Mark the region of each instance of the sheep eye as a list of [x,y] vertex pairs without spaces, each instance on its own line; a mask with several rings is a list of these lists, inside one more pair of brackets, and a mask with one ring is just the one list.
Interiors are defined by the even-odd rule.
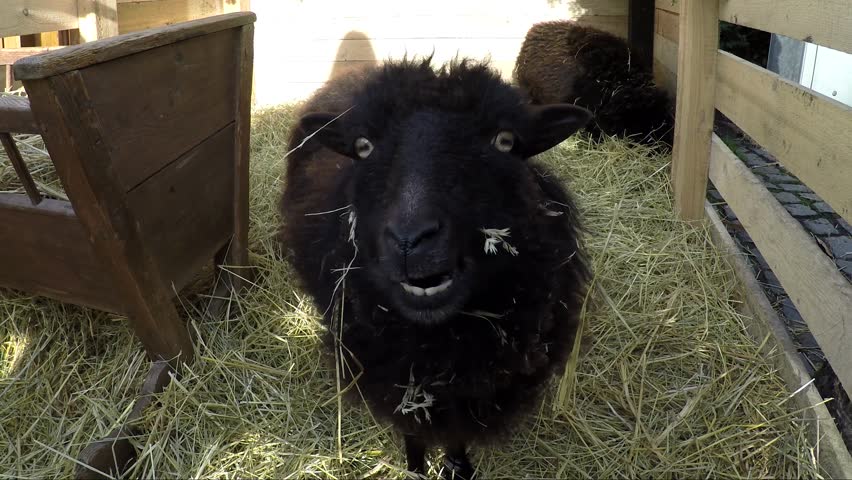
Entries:
[[515,141],[515,136],[512,132],[508,131],[499,131],[492,141],[492,144],[498,151],[506,153],[510,152],[513,149]]
[[354,143],[355,152],[360,158],[365,159],[370,155],[374,148],[372,143],[368,139],[364,137],[358,137]]

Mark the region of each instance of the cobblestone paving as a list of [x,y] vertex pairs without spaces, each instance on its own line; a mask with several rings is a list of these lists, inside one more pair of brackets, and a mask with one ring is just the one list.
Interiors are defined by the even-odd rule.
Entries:
[[[821,250],[832,259],[841,273],[852,283],[852,226],[832,210],[830,206],[792,174],[784,169],[767,151],[752,143],[726,121],[717,122],[717,134],[726,141],[735,153],[762,181],[784,207],[811,235]],[[708,188],[708,200],[715,206],[728,230],[742,251],[747,254],[758,281],[762,286],[770,302],[786,325],[804,363],[824,397],[843,397],[827,404],[849,448],[852,450],[852,409],[849,405],[849,400],[805,322],[762,255],[733,212],[711,183]]]

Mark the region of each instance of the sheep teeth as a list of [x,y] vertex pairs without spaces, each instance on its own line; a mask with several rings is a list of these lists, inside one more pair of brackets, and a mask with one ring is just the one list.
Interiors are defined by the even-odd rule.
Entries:
[[423,288],[411,285],[404,282],[400,282],[405,291],[415,296],[431,296],[442,292],[448,289],[452,285],[453,281],[452,279],[447,279],[440,284],[433,287]]
[[404,290],[409,293],[416,296],[424,296],[426,291],[425,289],[402,282],[401,283]]
[[447,279],[439,285],[425,289],[425,296],[431,296],[444,291],[448,289],[453,283],[452,279]]

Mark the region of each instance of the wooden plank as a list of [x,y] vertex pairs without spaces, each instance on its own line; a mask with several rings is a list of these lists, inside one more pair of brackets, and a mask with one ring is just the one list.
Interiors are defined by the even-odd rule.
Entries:
[[179,317],[171,299],[173,295],[162,282],[160,272],[142,240],[135,220],[126,207],[124,193],[112,169],[108,151],[104,146],[102,130],[90,107],[92,101],[79,72],[71,72],[62,76],[49,79],[25,81],[35,115],[43,131],[43,136],[64,187],[95,251],[113,273],[113,281],[109,287],[122,301],[123,311],[128,317],[135,332],[152,359],[171,361],[176,365],[181,361],[191,361],[193,350],[188,330]]
[[718,46],[718,0],[702,0],[684,3],[680,16],[681,21],[678,52],[676,119],[672,166],[672,175],[675,209],[680,217],[691,222],[703,219],[703,206],[706,193],[707,169],[714,116],[714,92],[716,80],[715,65]]
[[716,104],[720,111],[732,120],[750,136],[770,152],[789,170],[830,204],[836,212],[848,221],[852,221],[852,135],[852,108],[756,66],[729,53],[720,51],[718,55],[717,70]]
[[653,62],[653,42],[655,23],[655,13],[654,0],[629,0],[628,31],[627,39],[632,51],[647,66],[651,66]]
[[119,31],[118,26],[118,13],[116,0],[77,0],[78,8],[78,14],[79,34],[81,42],[87,42],[118,35]]
[[144,30],[217,15],[224,13],[222,0],[157,0],[159,1],[124,3],[118,5],[118,30],[122,34]]
[[77,28],[77,6],[75,0],[3,0],[0,4],[0,37],[17,36]]
[[761,181],[729,149],[715,134],[712,141],[710,173],[711,180],[738,218],[766,260],[803,317],[847,392],[852,395],[852,350],[848,347],[852,341],[852,286],[838,270],[833,261],[820,250],[813,239],[763,185]]
[[210,137],[127,194],[127,205],[138,223],[143,241],[160,270],[163,282],[178,291],[188,283],[204,264],[211,261],[214,255],[230,238],[233,230],[234,188],[234,167],[235,127],[233,123]]
[[91,108],[97,112],[104,132],[103,145],[110,150],[112,165],[126,192],[168,164],[235,119],[234,93],[236,88],[235,72],[238,67],[235,53],[238,47],[239,29],[231,29],[119,59],[82,70],[81,75],[89,92],[94,92]]
[[663,10],[657,9],[655,12],[655,33],[676,44],[679,38],[679,15]]
[[724,21],[786,36],[847,52],[852,54],[852,4],[847,0],[821,0],[817,2],[803,2],[799,0],[726,0],[720,3],[719,18]]
[[678,64],[678,44],[658,35],[655,35],[655,58],[669,71],[676,76]]
[[790,401],[801,412],[810,445],[820,445],[815,451],[817,464],[832,478],[852,478],[852,458],[819,392],[808,374],[784,324],[771,305],[742,252],[728,233],[715,210],[709,203],[705,203],[705,212],[709,220],[709,229],[713,242],[724,255],[727,262],[733,269],[739,281],[740,310],[743,314],[742,319],[748,331],[756,343],[763,345],[763,352],[782,377],[791,392],[798,392]]
[[238,269],[239,266],[249,266],[248,254],[250,219],[250,143],[252,90],[253,85],[254,45],[254,25],[247,25],[242,27],[240,36],[239,67],[236,71],[237,80],[236,119],[234,136],[233,175],[233,235],[225,259],[235,274],[231,279],[231,287],[239,291],[248,281],[253,280],[252,270],[246,269]]
[[26,58],[17,62],[15,66],[15,77],[21,80],[43,78],[119,58],[157,48],[172,43],[222,31],[254,22],[256,18],[255,14],[250,12],[241,12],[206,18],[162,28],[132,33],[68,47],[42,55]]
[[3,38],[3,48],[6,49],[21,48],[20,36],[10,36]]
[[675,14],[679,14],[680,12],[682,0],[655,0],[655,8],[659,10],[663,10]]
[[9,49],[0,49],[0,65],[10,65],[23,58],[63,48],[65,47],[55,46],[53,47],[29,47]]
[[16,173],[16,174],[32,204],[37,205],[42,201],[42,197],[15,144],[14,140],[10,134],[5,132],[0,132],[0,141]]
[[2,95],[0,98],[0,132],[23,133],[39,133],[40,131],[30,108],[29,101],[23,97],[7,95]]
[[106,265],[93,250],[83,227],[77,219],[69,202],[47,199],[34,207],[24,195],[0,193],[0,246],[0,265],[0,286],[46,296],[54,299],[119,313],[123,310],[121,303],[113,293],[113,281]]

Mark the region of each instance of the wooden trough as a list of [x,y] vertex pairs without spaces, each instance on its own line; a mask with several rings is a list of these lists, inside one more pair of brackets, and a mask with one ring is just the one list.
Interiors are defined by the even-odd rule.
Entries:
[[[126,315],[154,365],[129,421],[133,421],[150,401],[148,395],[162,390],[173,372],[193,357],[193,341],[172,299],[209,261],[228,266],[219,289],[221,296],[240,289],[250,276],[247,268],[250,104],[253,57],[253,13],[233,13],[94,41],[21,59],[14,64],[15,77],[24,83],[28,97],[1,97],[0,110],[0,138],[28,195],[0,193],[0,285],[68,302]],[[70,202],[43,198],[33,182],[9,132],[41,134]],[[103,472],[120,472],[134,456],[126,437],[131,427],[121,427],[83,452],[80,460]]]
[[792,1],[716,0],[656,0],[654,47],[655,69],[658,82],[676,92],[677,106],[672,178],[677,213],[687,221],[709,221],[719,245],[727,252],[743,284],[743,305],[752,335],[770,351],[799,408],[808,412],[810,438],[821,466],[834,478],[852,478],[852,460],[822,399],[801,361],[786,331],[715,211],[705,200],[708,180],[712,181],[766,259],[808,325],[848,394],[852,394],[852,342],[846,332],[852,330],[852,286],[800,225],[713,131],[714,113],[717,108],[797,176],[847,221],[852,221],[852,108],[718,49],[719,20],[812,42],[852,54],[852,9],[846,1],[825,1],[815,5]]

